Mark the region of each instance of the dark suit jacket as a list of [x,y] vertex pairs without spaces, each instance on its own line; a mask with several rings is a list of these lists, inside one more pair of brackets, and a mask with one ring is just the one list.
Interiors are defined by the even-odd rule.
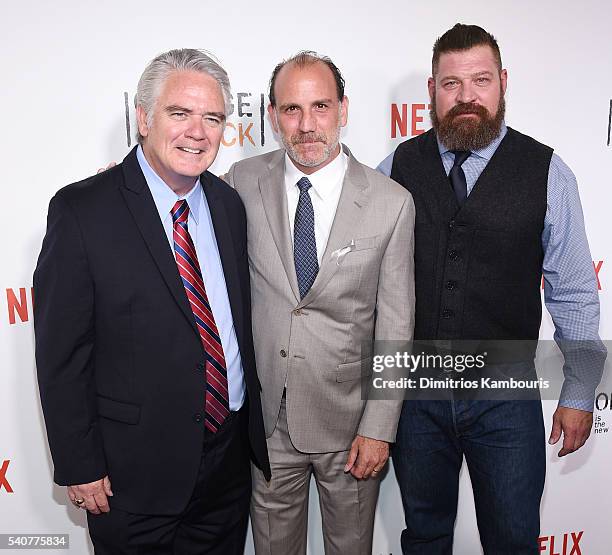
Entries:
[[[203,446],[205,377],[203,348],[168,240],[133,149],[118,167],[61,189],[50,202],[46,234],[34,276],[36,353],[40,393],[58,485],[85,484],[109,474],[114,495],[112,505],[134,513],[165,514],[180,512],[189,501],[197,476]],[[260,393],[252,342],[249,274],[247,257],[245,209],[237,193],[208,171],[200,177],[211,213],[226,282],[247,387],[250,444],[255,463],[270,476],[261,411]]]

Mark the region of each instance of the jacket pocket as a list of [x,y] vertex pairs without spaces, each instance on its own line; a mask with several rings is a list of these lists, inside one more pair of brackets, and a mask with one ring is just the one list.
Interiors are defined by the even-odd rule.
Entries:
[[98,395],[97,398],[97,407],[99,416],[120,422],[133,425],[138,424],[140,418],[141,406],[134,404],[115,400]]
[[372,375],[372,368],[371,359],[368,358],[357,361],[338,365],[336,372],[336,381],[340,383],[367,377]]

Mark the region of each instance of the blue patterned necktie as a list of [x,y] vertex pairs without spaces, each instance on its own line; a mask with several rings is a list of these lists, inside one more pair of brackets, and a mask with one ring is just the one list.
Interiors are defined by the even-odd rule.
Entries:
[[471,155],[471,151],[452,151],[454,155],[454,163],[449,173],[449,177],[459,205],[462,206],[467,197],[467,183],[464,171],[461,166],[467,159]]
[[312,203],[308,191],[312,185],[308,178],[304,177],[297,182],[300,193],[295,215],[294,226],[294,260],[299,290],[301,299],[307,294],[315,280],[319,269],[317,255],[314,227],[314,212]]

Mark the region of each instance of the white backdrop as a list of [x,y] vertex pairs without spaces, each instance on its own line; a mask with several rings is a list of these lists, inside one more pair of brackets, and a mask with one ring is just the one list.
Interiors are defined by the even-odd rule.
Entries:
[[[0,327],[0,533],[70,533],[71,554],[90,554],[84,515],[66,502],[63,488],[52,485],[52,472],[35,380],[31,294],[32,274],[43,237],[48,200],[59,187],[87,176],[110,160],[121,160],[128,151],[124,93],[128,94],[133,145],[134,113],[131,106],[137,80],[147,62],[159,52],[175,47],[195,47],[213,50],[230,74],[236,103],[243,94],[226,131],[226,144],[211,171],[223,174],[235,160],[278,147],[266,120],[262,147],[260,107],[271,70],[279,60],[301,49],[313,49],[331,56],[346,76],[350,123],[342,137],[360,161],[374,166],[406,137],[392,137],[392,104],[407,105],[407,133],[411,135],[413,104],[428,104],[426,84],[434,39],[458,21],[479,24],[497,35],[509,75],[507,124],[553,146],[578,176],[593,258],[600,270],[603,338],[611,337],[612,311],[607,295],[607,266],[611,240],[606,232],[612,195],[608,190],[612,168],[612,146],[607,146],[612,93],[612,73],[609,69],[612,5],[604,0],[493,1],[489,0],[418,2],[395,0],[375,3],[311,0],[300,4],[275,0],[260,3],[237,0],[225,3],[189,0],[183,2],[66,0],[58,2],[2,1],[0,21],[3,85],[0,89],[2,142],[0,175],[5,211],[0,223],[3,258],[0,273],[2,303]],[[551,555],[607,555],[610,551],[608,535],[612,504],[612,482],[608,479],[612,447],[608,426],[612,424],[612,412],[602,396],[597,416],[604,424],[580,452],[560,461],[556,457],[557,448],[548,447],[548,474],[542,509],[541,552]],[[393,471],[383,479],[375,533],[374,554],[398,554],[403,515]],[[462,476],[455,546],[455,554],[480,554],[468,475]],[[311,496],[310,553],[323,553],[315,489]],[[428,127],[427,110],[417,108],[416,129]],[[548,431],[555,403],[544,405]],[[542,327],[542,338],[553,335],[547,315]],[[573,552],[572,532],[581,538]],[[246,553],[253,553],[250,537]]]

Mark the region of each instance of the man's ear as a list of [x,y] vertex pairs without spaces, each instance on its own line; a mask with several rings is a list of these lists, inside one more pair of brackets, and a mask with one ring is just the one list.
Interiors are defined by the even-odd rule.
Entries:
[[267,109],[270,121],[271,124],[275,133],[279,133],[279,131],[277,117],[276,111],[272,104],[269,104]]
[[432,102],[435,95],[435,79],[434,77],[430,77],[429,76],[427,86],[428,84],[428,89],[430,100]]
[[148,134],[147,115],[141,105],[136,106],[136,112],[138,128],[139,132],[142,137],[146,137]]

